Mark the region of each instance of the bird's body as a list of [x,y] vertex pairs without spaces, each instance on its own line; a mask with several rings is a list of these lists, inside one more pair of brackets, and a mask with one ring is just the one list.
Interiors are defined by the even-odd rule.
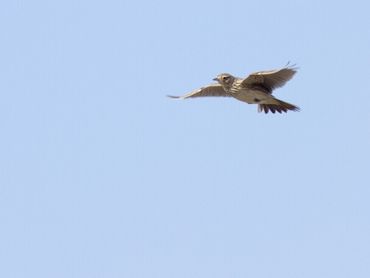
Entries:
[[253,73],[244,79],[235,77],[227,73],[219,74],[214,80],[218,82],[201,88],[183,96],[178,97],[174,96],[170,96],[170,97],[183,99],[204,96],[218,96],[233,97],[249,104],[258,104],[259,110],[268,113],[270,110],[272,113],[279,112],[287,112],[288,110],[299,111],[298,107],[292,104],[280,100],[271,95],[274,89],[282,86],[293,77],[296,72],[296,68],[286,67],[278,70],[268,71],[264,71]]
[[271,94],[270,96],[267,91],[262,88],[243,88],[241,85],[243,79],[236,79],[233,84],[233,85],[229,90],[230,95],[235,98],[246,103],[251,104],[259,103],[268,99],[271,98]]

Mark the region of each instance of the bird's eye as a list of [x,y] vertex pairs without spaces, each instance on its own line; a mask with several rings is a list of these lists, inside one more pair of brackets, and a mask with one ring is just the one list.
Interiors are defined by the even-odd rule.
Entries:
[[222,79],[223,81],[227,81],[229,78],[229,76],[223,76]]

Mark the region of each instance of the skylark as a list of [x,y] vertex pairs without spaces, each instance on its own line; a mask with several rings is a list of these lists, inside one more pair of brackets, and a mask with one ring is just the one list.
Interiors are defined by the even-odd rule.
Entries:
[[297,68],[287,66],[281,69],[268,71],[261,71],[253,73],[244,79],[235,77],[227,73],[219,74],[216,78],[212,79],[217,82],[193,91],[183,96],[168,96],[172,98],[183,99],[198,97],[215,96],[233,97],[249,104],[258,104],[258,111],[267,113],[270,111],[273,113],[277,112],[281,113],[289,110],[294,111],[300,111],[299,107],[275,98],[272,94],[273,90],[282,86],[293,77],[297,70]]

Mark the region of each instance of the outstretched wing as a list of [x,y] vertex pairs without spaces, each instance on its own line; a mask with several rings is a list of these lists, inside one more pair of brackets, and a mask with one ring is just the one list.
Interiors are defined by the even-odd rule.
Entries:
[[241,84],[243,86],[249,88],[257,86],[260,86],[266,89],[271,93],[275,89],[281,87],[288,81],[292,78],[297,71],[297,68],[293,67],[286,67],[281,69],[268,71],[262,71],[253,73],[243,80]]
[[168,95],[168,97],[180,99],[192,98],[197,97],[216,96],[220,96],[227,97],[231,95],[227,93],[220,84],[215,84],[217,83],[209,85],[208,85],[193,91],[185,95],[181,96],[174,96]]

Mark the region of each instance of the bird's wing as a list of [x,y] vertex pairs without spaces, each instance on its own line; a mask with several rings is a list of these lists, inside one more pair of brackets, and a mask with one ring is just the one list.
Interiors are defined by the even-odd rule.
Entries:
[[267,89],[271,93],[275,89],[281,87],[288,81],[292,78],[297,71],[297,68],[293,67],[286,67],[281,69],[268,71],[264,71],[256,72],[251,74],[246,78],[242,81],[241,85],[246,87],[261,86]]
[[220,84],[215,83],[215,84],[208,85],[193,91],[185,95],[181,96],[176,96],[168,95],[168,97],[182,99],[197,97],[214,96],[223,96],[225,97],[230,96],[223,88]]

